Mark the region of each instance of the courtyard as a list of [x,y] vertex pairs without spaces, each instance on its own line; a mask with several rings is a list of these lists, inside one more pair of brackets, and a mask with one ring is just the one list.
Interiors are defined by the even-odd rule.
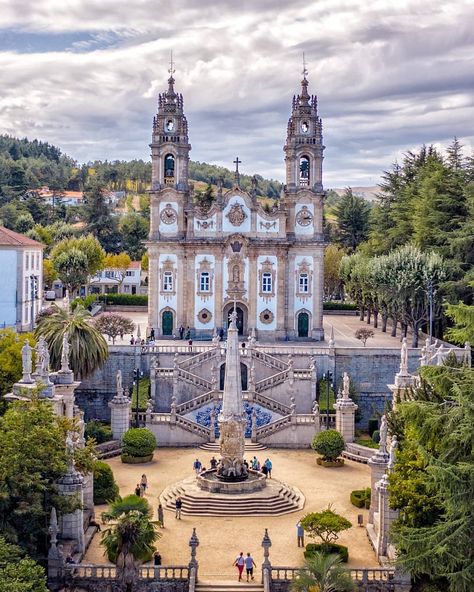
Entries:
[[[316,465],[316,454],[311,450],[296,450],[268,449],[256,453],[257,458],[262,462],[268,457],[272,460],[274,478],[299,488],[307,498],[304,510],[280,516],[250,517],[243,516],[227,517],[183,516],[181,522],[175,519],[174,513],[166,510],[164,515],[165,527],[160,530],[162,537],[157,543],[164,565],[185,565],[189,562],[190,554],[188,542],[194,526],[201,543],[196,554],[199,564],[199,577],[204,580],[223,580],[235,578],[235,570],[231,565],[240,551],[252,553],[258,568],[264,559],[261,545],[264,529],[268,528],[271,541],[270,560],[274,566],[300,566],[303,561],[302,549],[297,547],[296,536],[296,522],[307,513],[319,511],[332,504],[333,510],[350,520],[354,527],[342,533],[338,542],[349,547],[349,558],[348,567],[374,567],[378,565],[364,528],[357,526],[357,515],[362,513],[366,524],[368,511],[355,508],[349,500],[350,491],[370,486],[369,466],[345,460],[344,468],[329,469]],[[194,448],[157,448],[153,462],[141,465],[123,464],[118,456],[107,461],[113,471],[122,496],[132,493],[142,474],[147,474],[149,487],[145,496],[153,507],[155,520],[159,495],[165,487],[192,475],[192,464],[196,457],[208,468],[212,453]],[[99,533],[94,538],[84,559],[84,563],[103,564],[107,562],[103,554]],[[96,506],[96,517],[99,521],[105,506]],[[249,460],[253,456],[253,452],[245,454]],[[304,543],[313,542],[307,536]]]

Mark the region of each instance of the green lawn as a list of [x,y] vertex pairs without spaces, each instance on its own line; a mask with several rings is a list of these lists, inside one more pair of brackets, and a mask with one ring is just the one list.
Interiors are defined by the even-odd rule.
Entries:
[[380,445],[376,443],[371,439],[367,437],[360,437],[355,439],[355,443],[372,449],[378,449]]
[[[146,411],[147,404],[148,398],[148,391],[150,383],[150,378],[141,378],[139,385],[139,395],[138,399],[139,407],[139,411]],[[137,396],[136,385],[135,385],[131,394],[132,410],[135,411],[136,409]]]

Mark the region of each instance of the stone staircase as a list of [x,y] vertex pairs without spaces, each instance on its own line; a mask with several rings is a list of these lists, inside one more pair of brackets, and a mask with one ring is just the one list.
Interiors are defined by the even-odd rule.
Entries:
[[112,440],[95,446],[95,450],[98,459],[102,460],[118,456],[122,453],[122,446],[120,441],[116,440]]
[[212,348],[214,349],[209,349],[192,356],[184,360],[179,362],[179,367],[183,369],[189,370],[194,367],[199,366],[204,362],[214,358],[218,354],[219,350],[218,348]]
[[[246,438],[245,445],[245,451],[250,452],[266,450],[267,448],[266,446],[258,442],[254,443],[247,439]],[[215,453],[219,453],[219,443],[217,442],[210,443],[201,444],[200,449]]]
[[[255,580],[248,583],[246,581],[245,568],[243,574],[243,584],[237,581],[237,571],[235,567],[235,581],[225,580],[199,580],[195,587],[195,592],[241,592],[243,585],[246,592],[263,592],[264,589],[263,584],[255,583],[261,579],[257,569],[254,569],[254,574]],[[222,574],[205,574],[208,576],[219,576]],[[229,573],[224,575],[229,577]]]
[[305,500],[304,496],[298,488],[291,487],[275,479],[268,479],[266,487],[259,491],[251,494],[229,494],[209,493],[200,489],[197,484],[195,476],[167,487],[160,496],[160,501],[167,510],[175,512],[175,501],[177,497],[181,497],[183,503],[182,508],[183,515],[216,516],[277,516],[301,510],[304,506]]

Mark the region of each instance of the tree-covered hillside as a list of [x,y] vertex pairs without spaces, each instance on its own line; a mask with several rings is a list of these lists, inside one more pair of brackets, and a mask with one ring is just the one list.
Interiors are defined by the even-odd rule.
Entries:
[[[23,195],[27,189],[36,189],[45,185],[56,191],[67,190],[82,191],[89,180],[93,177],[99,177],[108,189],[138,193],[144,193],[151,183],[151,163],[142,160],[120,161],[95,161],[80,165],[71,158],[61,153],[60,149],[50,144],[36,140],[19,139],[4,135],[0,137],[0,204],[4,204],[15,198]],[[234,173],[223,167],[190,161],[190,179],[201,182],[215,184],[219,177],[223,178],[225,187],[231,188],[234,177]],[[265,179],[257,174],[259,194],[263,197],[278,198],[281,185],[278,181]],[[241,184],[244,189],[249,189],[251,185],[251,175],[241,175]]]

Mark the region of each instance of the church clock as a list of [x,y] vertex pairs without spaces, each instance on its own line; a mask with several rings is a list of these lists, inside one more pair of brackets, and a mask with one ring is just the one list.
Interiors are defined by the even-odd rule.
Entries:
[[297,213],[296,217],[296,221],[299,225],[304,227],[308,226],[312,223],[313,217],[311,213],[307,208],[306,206],[302,206],[304,207]]
[[174,130],[174,122],[172,119],[168,119],[166,122],[165,127],[166,131],[168,131],[170,132]]
[[304,120],[301,124],[301,129],[302,133],[308,133],[309,129],[309,126],[307,122],[305,121]]
[[160,215],[160,217],[161,221],[165,224],[171,224],[175,223],[177,218],[177,214],[175,210],[169,205],[167,205],[162,211]]

